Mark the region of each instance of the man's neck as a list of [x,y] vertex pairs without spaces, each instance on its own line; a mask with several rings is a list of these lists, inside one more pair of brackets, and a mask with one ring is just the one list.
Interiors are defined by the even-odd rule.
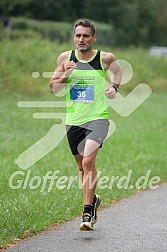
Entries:
[[90,60],[93,56],[94,56],[95,52],[92,48],[90,50],[83,52],[77,50],[77,56],[79,60],[86,61]]

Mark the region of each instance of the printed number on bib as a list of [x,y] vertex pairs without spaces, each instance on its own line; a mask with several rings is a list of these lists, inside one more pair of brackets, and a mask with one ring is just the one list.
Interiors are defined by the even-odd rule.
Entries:
[[94,86],[92,85],[71,85],[70,88],[70,100],[72,100],[78,102],[86,102],[84,103],[89,102],[87,103],[91,102],[94,102]]
[[78,98],[85,98],[86,94],[85,91],[78,91]]

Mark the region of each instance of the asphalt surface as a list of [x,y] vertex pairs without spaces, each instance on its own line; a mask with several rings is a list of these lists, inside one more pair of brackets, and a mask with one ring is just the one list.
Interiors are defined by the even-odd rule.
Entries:
[[95,229],[94,231],[84,232],[79,230],[80,218],[74,220],[66,223],[52,230],[38,235],[30,239],[19,242],[9,249],[0,251],[13,252],[90,252],[136,252],[167,252],[167,185],[166,183],[156,188],[158,189],[144,191],[135,195],[115,203],[99,212],[99,221],[94,225]]

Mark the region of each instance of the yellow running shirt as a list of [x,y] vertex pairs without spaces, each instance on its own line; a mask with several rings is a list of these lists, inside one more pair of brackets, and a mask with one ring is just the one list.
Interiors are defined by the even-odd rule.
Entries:
[[66,125],[80,125],[93,120],[102,119],[108,119],[107,100],[105,95],[106,81],[106,72],[103,68],[102,63],[102,52],[98,50],[91,60],[87,61],[79,61],[76,55],[75,50],[71,50],[71,55],[69,60],[72,61],[72,60],[76,63],[76,67],[71,74],[67,80],[66,91],[67,110],[66,119]]

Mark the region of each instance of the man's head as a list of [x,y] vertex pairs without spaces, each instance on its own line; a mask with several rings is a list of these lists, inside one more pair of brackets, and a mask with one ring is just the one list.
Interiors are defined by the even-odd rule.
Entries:
[[96,41],[96,29],[94,24],[89,20],[78,20],[74,25],[74,30],[73,28],[74,34],[74,41],[77,49],[82,52],[86,52],[87,51],[91,48],[92,48],[93,43]]

